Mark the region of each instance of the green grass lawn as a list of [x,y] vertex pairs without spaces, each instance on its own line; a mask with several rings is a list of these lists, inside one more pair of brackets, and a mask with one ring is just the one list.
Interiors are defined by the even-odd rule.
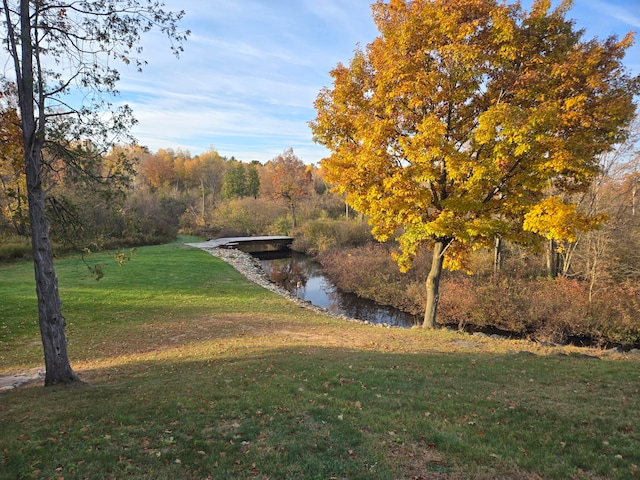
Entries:
[[[30,385],[0,396],[0,479],[100,479],[104,478],[195,479],[496,479],[626,479],[640,476],[640,360],[586,349],[541,347],[521,341],[498,341],[445,331],[387,329],[334,320],[302,308],[245,280],[226,264],[204,252],[176,243],[139,249],[130,262],[120,267],[106,256],[91,259],[105,264],[105,277],[97,282],[79,258],[69,257],[56,262],[64,311],[68,324],[69,350],[74,368],[87,385],[76,387]],[[37,324],[32,265],[25,262],[0,266],[0,374],[40,366],[42,355]]]

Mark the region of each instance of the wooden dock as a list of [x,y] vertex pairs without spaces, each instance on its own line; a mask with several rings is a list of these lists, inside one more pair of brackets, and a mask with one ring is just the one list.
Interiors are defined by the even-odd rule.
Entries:
[[290,249],[292,243],[295,238],[287,236],[254,236],[250,237],[230,237],[213,239],[200,243],[190,243],[186,245],[204,249],[209,248],[225,248],[229,249],[234,248],[249,252],[274,251],[286,250]]

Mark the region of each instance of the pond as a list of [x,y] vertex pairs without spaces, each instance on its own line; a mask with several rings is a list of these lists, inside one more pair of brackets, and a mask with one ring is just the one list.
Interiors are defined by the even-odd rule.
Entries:
[[261,260],[261,264],[270,279],[299,298],[335,313],[376,324],[384,324],[408,328],[417,323],[418,319],[414,316],[391,307],[378,304],[370,300],[361,298],[354,294],[342,291],[334,285],[328,277],[323,272],[320,264],[312,260],[306,255],[295,252],[291,252],[287,254],[255,254],[251,254]]

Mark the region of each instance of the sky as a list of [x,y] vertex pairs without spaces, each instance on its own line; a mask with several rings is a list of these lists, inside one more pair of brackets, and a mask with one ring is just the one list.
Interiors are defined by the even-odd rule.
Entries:
[[[166,9],[186,11],[181,27],[192,31],[179,60],[171,53],[168,40],[153,32],[143,38],[143,57],[148,63],[141,73],[124,68],[119,86],[122,101],[131,106],[138,121],[132,132],[140,144],[156,151],[162,148],[181,149],[196,155],[212,149],[223,155],[247,162],[255,160],[265,163],[289,148],[307,164],[317,163],[329,154],[328,150],[313,142],[308,123],[316,117],[313,103],[322,87],[331,85],[329,71],[340,62],[348,63],[358,45],[364,47],[379,34],[371,18],[370,0],[165,0]],[[575,20],[577,28],[585,29],[584,38],[606,38],[613,33],[621,37],[630,31],[637,31],[636,42],[623,61],[632,73],[640,74],[640,0],[574,0],[574,6],[567,16]],[[527,8],[532,0],[523,0],[522,5]]]

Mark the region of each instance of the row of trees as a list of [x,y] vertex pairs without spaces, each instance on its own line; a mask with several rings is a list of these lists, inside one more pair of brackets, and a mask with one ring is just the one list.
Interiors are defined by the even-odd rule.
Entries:
[[[220,207],[242,199],[274,203],[286,211],[274,210],[276,216],[288,218],[280,220],[281,228],[295,228],[300,204],[324,194],[330,197],[320,170],[312,165],[306,165],[290,148],[263,165],[256,161],[247,163],[224,157],[212,149],[202,154],[193,156],[188,152],[163,148],[155,153],[139,146],[114,148],[105,155],[93,155],[95,168],[114,171],[118,167],[123,173],[106,185],[104,175],[94,172],[90,178],[81,178],[74,164],[55,160],[46,149],[43,155],[48,167],[42,177],[48,196],[47,209],[49,217],[53,219],[52,232],[54,241],[60,246],[76,249],[139,245],[168,241],[174,238],[179,227],[194,233],[213,235],[222,231],[231,234],[242,234],[246,226],[235,229],[230,221],[223,225],[214,220]],[[24,173],[20,161],[21,143],[19,138],[11,139],[5,134],[4,148],[8,151],[2,158],[0,174],[0,225],[5,233],[27,237],[30,229]],[[6,134],[17,129],[18,112],[8,104],[0,114],[0,124]],[[10,155],[10,148],[15,148],[17,155]],[[83,174],[90,173],[85,164]],[[341,202],[333,198],[328,203]],[[91,181],[99,176],[101,182]]]
[[222,201],[246,198],[269,200],[282,204],[289,210],[292,226],[295,227],[297,219],[296,210],[301,202],[314,194],[323,194],[326,190],[321,171],[313,165],[307,165],[289,149],[263,165],[256,161],[247,163],[239,161],[233,157],[228,159],[221,156],[214,150],[192,157],[188,152],[161,150],[156,153],[145,152],[140,161],[136,183],[137,188],[146,188],[156,194],[185,199],[188,204],[188,212],[194,218],[183,225],[192,228],[197,225],[203,231],[210,230],[212,226],[207,224],[207,218]]

